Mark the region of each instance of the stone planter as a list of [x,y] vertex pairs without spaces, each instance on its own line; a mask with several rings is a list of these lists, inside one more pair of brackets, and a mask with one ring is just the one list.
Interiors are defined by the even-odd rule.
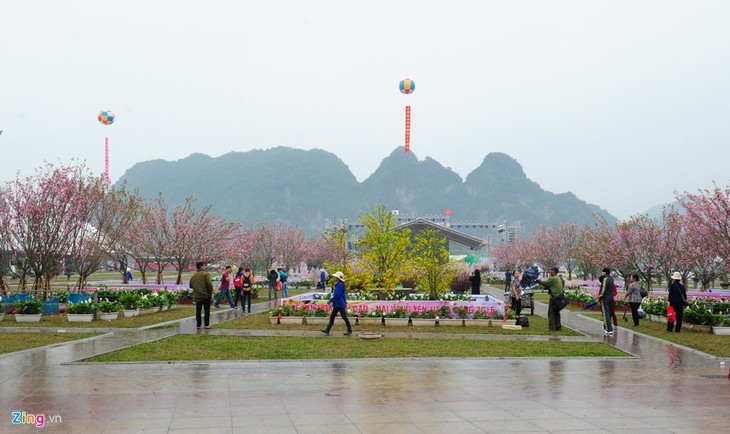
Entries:
[[707,325],[687,324],[684,325],[684,326],[695,332],[706,333],[710,333],[711,327],[712,326]]
[[164,305],[159,307],[159,311],[165,311],[169,310],[170,306],[168,305]]
[[359,318],[358,319],[358,324],[363,326],[368,325],[378,326],[382,325],[383,319],[382,317],[361,317]]
[[492,326],[492,320],[484,319],[464,319],[464,325],[467,327],[485,327]]
[[289,316],[287,317],[281,317],[279,323],[283,325],[302,325],[304,317],[301,317]]
[[464,320],[460,318],[442,318],[438,320],[438,325],[441,326],[450,326],[463,327],[464,325]]
[[172,304],[168,306],[168,310],[172,310],[177,308],[178,306],[178,304]]
[[3,321],[5,314],[6,313],[0,313],[0,321]]
[[16,322],[40,322],[42,314],[15,314],[15,318]]
[[388,326],[408,326],[409,318],[387,318],[386,316],[385,321],[385,325]]
[[730,335],[730,327],[716,326],[712,328],[712,333],[718,335]]
[[93,313],[91,314],[67,314],[67,318],[69,322],[92,322],[94,318],[94,314]]
[[306,324],[309,325],[327,325],[329,321],[329,317],[306,317]]
[[415,327],[435,327],[436,323],[436,319],[416,318],[411,318],[411,325]]
[[140,310],[139,309],[127,310],[126,309],[122,312],[124,312],[124,317],[126,318],[138,316],[140,314]]
[[110,321],[118,319],[119,312],[100,312],[100,319],[104,321]]
[[270,317],[270,323],[273,325],[275,325],[279,323],[278,318],[279,317]]

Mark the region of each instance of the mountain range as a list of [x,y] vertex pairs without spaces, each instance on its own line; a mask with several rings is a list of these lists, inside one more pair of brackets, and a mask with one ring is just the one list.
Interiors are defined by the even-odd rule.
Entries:
[[519,163],[505,153],[488,153],[483,160],[464,180],[455,172],[429,157],[419,161],[414,153],[404,153],[403,147],[396,148],[367,179],[359,183],[346,164],[334,154],[320,149],[303,150],[286,147],[276,147],[271,149],[229,153],[216,158],[197,153],[177,161],[153,160],[138,163],[126,171],[119,182],[126,182],[128,189],[137,189],[142,196],[152,198],[161,193],[172,207],[181,204],[188,195],[196,196],[198,206],[212,205],[212,212],[234,221],[240,221],[252,226],[261,221],[278,222],[299,226],[310,235],[321,232],[328,221],[348,220],[354,223],[361,214],[379,203],[390,209],[398,210],[401,216],[442,216],[445,210],[452,210],[451,221],[521,223],[523,233],[530,233],[541,224],[550,225],[566,222],[593,224],[595,214],[602,214],[611,224],[617,220],[606,211],[580,199],[570,192],[557,194],[546,191],[527,177]]

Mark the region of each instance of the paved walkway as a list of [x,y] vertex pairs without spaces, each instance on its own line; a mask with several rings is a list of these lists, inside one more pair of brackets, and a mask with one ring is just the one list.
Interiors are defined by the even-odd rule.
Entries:
[[[396,359],[356,360],[133,363],[117,364],[77,363],[81,359],[137,343],[181,333],[196,333],[193,321],[185,320],[173,327],[143,331],[116,331],[98,338],[0,356],[0,431],[11,433],[41,432],[66,433],[259,433],[470,433],[474,432],[573,433],[676,433],[727,432],[729,424],[730,382],[718,359],[621,328],[613,338],[602,337],[599,322],[572,312],[563,317],[563,324],[587,333],[590,339],[603,340],[636,356],[628,358],[583,359],[501,358],[497,354],[475,359]],[[13,411],[46,415],[45,428],[11,424]],[[236,315],[230,310],[214,314],[214,323]],[[537,304],[536,314],[545,315],[545,305]],[[260,312],[268,307],[258,304]]]

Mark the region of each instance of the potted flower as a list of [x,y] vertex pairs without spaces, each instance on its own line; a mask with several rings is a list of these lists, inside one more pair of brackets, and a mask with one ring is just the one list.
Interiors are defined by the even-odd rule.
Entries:
[[328,324],[330,313],[331,315],[331,308],[329,304],[321,302],[317,302],[316,304],[311,304],[307,305],[312,314],[307,317],[306,321],[308,325],[324,325]]
[[131,317],[139,315],[140,301],[140,297],[138,293],[134,292],[126,292],[128,293],[121,294],[118,299],[123,308],[125,317]]
[[712,326],[712,332],[717,335],[730,335],[730,315],[725,315],[727,316],[723,316],[721,322],[716,326]]
[[42,307],[43,303],[42,299],[37,299],[30,297],[23,300],[18,300],[14,302],[15,314],[15,318],[17,322],[39,322],[41,318]]
[[437,312],[438,316],[438,326],[464,326],[464,318],[455,318],[449,305],[444,305],[439,308]]
[[191,289],[183,289],[179,291],[178,292],[178,303],[181,304],[193,304],[193,293]]
[[473,312],[472,319],[464,321],[466,326],[492,326],[492,316],[484,309],[478,309]]
[[406,308],[402,306],[396,306],[391,309],[387,311],[384,317],[385,324],[389,326],[407,326],[409,321],[407,314]]
[[179,302],[180,297],[180,293],[175,291],[166,291],[166,296],[168,304],[168,310],[170,310],[176,308]]
[[117,301],[111,301],[106,298],[97,302],[97,307],[100,312],[100,316],[101,320],[108,321],[117,319],[120,307],[120,303]]
[[438,312],[435,310],[421,310],[417,312],[411,312],[410,317],[412,326],[421,327],[426,327],[430,326],[432,327],[436,325],[437,318],[439,318]]
[[298,308],[297,305],[296,309],[291,301],[287,301],[282,304],[278,306],[271,310],[270,314],[270,319],[272,324],[277,324],[301,325],[303,322],[303,316],[294,316],[295,312]]
[[377,308],[368,312],[364,312],[358,319],[359,324],[364,325],[375,325],[377,326],[382,325],[385,312],[381,309]]
[[81,301],[74,303],[68,303],[66,309],[67,314],[67,318],[69,322],[89,322],[93,321],[94,317],[95,307],[91,300],[87,299],[88,300]]

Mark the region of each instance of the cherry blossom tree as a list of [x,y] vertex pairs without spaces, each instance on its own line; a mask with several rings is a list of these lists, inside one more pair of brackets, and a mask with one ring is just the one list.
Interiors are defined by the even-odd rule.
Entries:
[[[708,260],[714,261],[718,258],[719,262],[726,266],[730,264],[730,187],[721,188],[716,185],[711,189],[701,189],[696,193],[689,193],[677,194],[677,198],[681,205],[686,211],[686,229],[685,233],[690,234],[693,243],[703,249]],[[723,272],[728,272],[727,268]]]
[[560,239],[557,231],[540,225],[530,239],[528,243],[530,255],[533,260],[541,265],[544,271],[554,266],[558,266],[562,264],[564,259],[562,244],[562,240]]
[[[99,178],[99,181],[89,189],[89,193],[97,196],[91,212],[89,221],[80,227],[71,243],[71,247],[67,256],[72,261],[79,276],[77,287],[82,288],[90,275],[98,270],[103,262],[112,257],[115,246],[119,245],[134,218],[139,211],[142,201],[140,197],[135,194],[128,193],[124,187],[114,188]],[[121,273],[126,277],[126,259]]]
[[20,273],[19,289],[26,290],[26,275],[31,269],[34,274],[33,291],[43,290],[45,297],[50,287],[50,280],[61,272],[63,259],[70,249],[71,242],[90,219],[91,212],[98,197],[94,190],[101,177],[92,175],[85,165],[72,162],[70,166],[47,164],[38,169],[34,175],[7,183],[0,191],[0,214],[2,218],[1,231],[13,256],[13,261]]

